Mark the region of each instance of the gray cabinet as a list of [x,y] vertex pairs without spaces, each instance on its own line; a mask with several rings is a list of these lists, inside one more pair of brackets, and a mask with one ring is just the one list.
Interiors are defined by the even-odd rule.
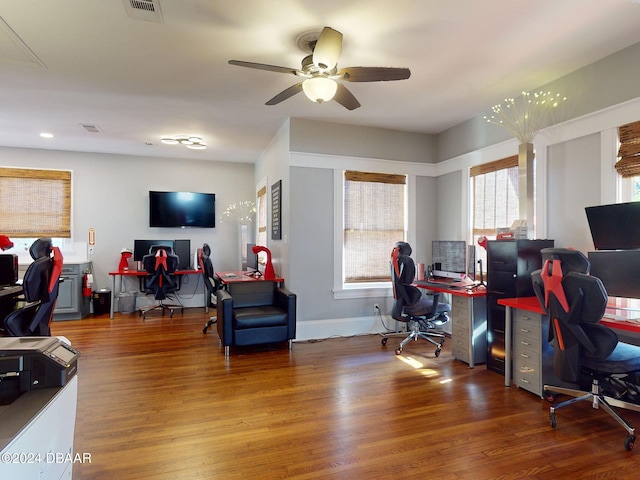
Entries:
[[455,358],[468,364],[471,369],[477,364],[486,362],[487,347],[486,340],[486,299],[483,295],[474,297],[452,294],[451,305],[451,331],[452,353]]
[[90,297],[84,297],[82,292],[83,282],[83,275],[91,266],[91,262],[63,263],[61,278],[62,281],[59,286],[59,290],[53,317],[54,321],[64,320],[81,319],[88,315],[90,311]]

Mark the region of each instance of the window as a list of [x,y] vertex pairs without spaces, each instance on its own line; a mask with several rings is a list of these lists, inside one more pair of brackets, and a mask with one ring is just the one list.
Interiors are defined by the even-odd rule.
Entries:
[[71,238],[71,172],[65,171],[7,168],[0,168],[0,232],[11,237],[21,238],[42,237],[50,237]]
[[389,255],[393,246],[398,241],[406,238],[406,175],[399,175],[352,171],[345,171],[344,176],[344,216],[343,257],[343,283],[350,283],[390,281]]
[[640,122],[633,123],[620,126],[618,130],[619,143],[618,156],[618,160],[615,167],[620,177],[618,192],[618,198],[619,202],[640,201]]
[[[258,188],[257,197],[257,233],[256,244],[267,247],[267,190],[265,185]],[[260,264],[265,265],[266,263],[266,253],[262,252],[258,256]]]
[[[485,236],[490,239],[496,238],[498,228],[509,227],[519,216],[518,177],[518,157],[514,156],[485,164],[472,167],[470,171],[471,182],[472,214],[472,225],[473,245],[477,244],[478,238]],[[477,249],[477,257],[486,263],[486,252],[482,249]]]

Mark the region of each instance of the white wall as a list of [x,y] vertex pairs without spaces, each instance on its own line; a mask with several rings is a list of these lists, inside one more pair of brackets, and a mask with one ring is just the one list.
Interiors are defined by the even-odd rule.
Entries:
[[[88,258],[82,242],[87,242],[88,228],[96,228],[96,243],[92,260],[96,288],[111,288],[108,272],[117,270],[122,247],[133,248],[133,239],[190,239],[192,253],[205,242],[211,246],[214,266],[217,270],[236,270],[239,264],[238,251],[237,226],[219,220],[225,206],[233,202],[255,198],[252,164],[238,164],[222,162],[176,160],[151,157],[136,157],[87,153],[9,148],[0,148],[0,162],[1,166],[72,170],[73,187],[72,198],[73,218],[72,233],[74,242],[80,242],[81,246],[75,253],[63,252],[67,260]],[[150,228],[148,224],[148,190],[211,192],[216,194],[216,227],[212,229],[184,229]],[[183,303],[187,306],[203,306],[203,285],[199,276],[188,276],[181,292]],[[124,290],[137,290],[137,282],[130,281],[124,285]],[[152,301],[141,298],[138,303],[147,303]]]

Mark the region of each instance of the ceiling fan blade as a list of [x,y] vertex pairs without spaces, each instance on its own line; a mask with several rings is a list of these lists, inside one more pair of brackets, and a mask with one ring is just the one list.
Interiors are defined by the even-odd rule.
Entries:
[[401,80],[408,79],[411,74],[410,70],[406,68],[380,67],[348,67],[340,70],[337,74],[347,81],[354,82],[365,82],[386,81]]
[[291,74],[295,75],[298,74],[299,70],[293,68],[277,66],[259,63],[250,62],[235,60],[229,60],[228,63],[232,65],[257,69],[276,72],[281,73]]
[[313,52],[313,63],[320,68],[327,70],[331,70],[336,66],[341,50],[343,34],[329,27],[324,27],[316,42]]
[[360,107],[361,105],[352,93],[342,84],[338,83],[337,91],[333,99],[340,104],[349,110],[353,110]]
[[302,90],[302,82],[298,82],[300,83],[295,84],[281,92],[265,103],[265,105],[275,105],[301,92]]

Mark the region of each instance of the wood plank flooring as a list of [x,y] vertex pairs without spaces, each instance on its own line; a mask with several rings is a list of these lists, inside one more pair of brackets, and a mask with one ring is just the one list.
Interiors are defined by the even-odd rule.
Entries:
[[[479,366],[474,369],[452,358],[447,342],[439,359],[426,341],[408,344],[400,358],[393,353],[399,338],[391,338],[387,347],[382,347],[379,335],[295,343],[291,353],[286,345],[237,351],[225,360],[214,328],[205,336],[201,331],[207,317],[201,309],[186,309],[184,315],[176,313],[173,318],[150,314],[145,321],[135,314],[53,323],[53,335],[65,335],[82,354],[79,367],[79,392],[74,453],[91,453],[91,463],[74,465],[73,479],[155,479],[399,479],[614,479],[639,478],[640,452],[626,452],[623,444],[627,433],[604,412],[582,403],[557,411],[557,429],[549,427],[548,403],[523,390],[504,387],[504,378]],[[640,413],[622,412],[633,425],[640,426]]]

